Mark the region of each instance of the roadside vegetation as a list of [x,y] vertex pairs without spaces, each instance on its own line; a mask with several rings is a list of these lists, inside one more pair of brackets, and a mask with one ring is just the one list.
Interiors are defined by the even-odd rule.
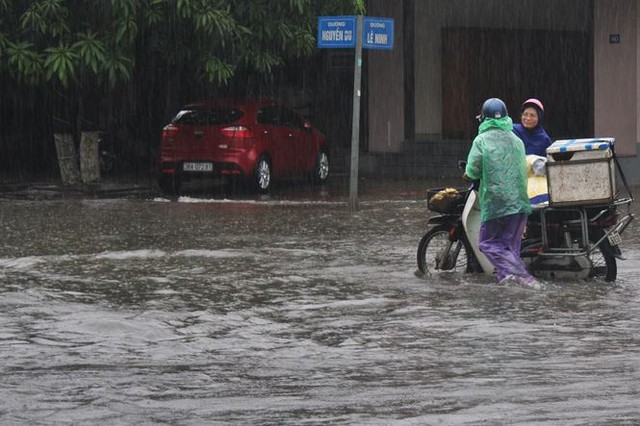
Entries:
[[241,96],[273,90],[274,76],[283,69],[314,54],[317,16],[364,13],[364,0],[44,0],[0,0],[0,87],[2,94],[0,105],[0,155],[3,169],[40,169],[51,167],[53,144],[52,133],[59,132],[78,133],[84,130],[102,130],[118,141],[121,153],[133,162],[150,161],[163,121],[182,103],[208,96],[232,94]]

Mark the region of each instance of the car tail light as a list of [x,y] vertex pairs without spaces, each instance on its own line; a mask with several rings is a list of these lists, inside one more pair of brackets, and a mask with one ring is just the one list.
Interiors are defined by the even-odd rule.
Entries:
[[254,142],[254,134],[249,128],[239,125],[234,126],[229,126],[221,129],[221,132],[225,138],[224,142],[218,146],[223,149],[231,148],[240,149],[250,149]]
[[164,140],[173,141],[174,136],[178,133],[179,129],[180,128],[174,125],[170,124],[166,126],[165,126],[162,131],[162,139]]
[[243,139],[253,137],[253,132],[248,128],[244,126],[230,126],[222,129],[223,136],[224,135],[231,138]]

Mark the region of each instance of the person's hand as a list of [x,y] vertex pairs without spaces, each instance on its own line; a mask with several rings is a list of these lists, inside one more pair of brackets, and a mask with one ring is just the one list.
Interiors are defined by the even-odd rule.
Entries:
[[473,180],[465,173],[464,172],[462,179],[463,177],[463,180],[470,182]]

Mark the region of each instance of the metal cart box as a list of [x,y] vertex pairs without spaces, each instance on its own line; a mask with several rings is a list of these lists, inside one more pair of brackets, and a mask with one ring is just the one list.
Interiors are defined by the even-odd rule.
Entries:
[[547,175],[549,194],[549,205],[554,206],[562,206],[600,204],[612,203],[616,196],[615,167],[613,153],[614,138],[595,138],[593,139],[575,139],[555,141],[547,150]]

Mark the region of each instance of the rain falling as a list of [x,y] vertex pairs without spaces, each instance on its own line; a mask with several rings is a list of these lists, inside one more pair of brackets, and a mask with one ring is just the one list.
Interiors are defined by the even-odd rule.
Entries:
[[[637,424],[640,420],[637,398],[640,375],[640,225],[636,222],[638,189],[637,0],[521,0],[515,3],[491,0],[330,0],[171,2],[0,1],[0,324],[1,424],[402,424]],[[542,99],[537,117],[553,141],[566,141],[563,151],[545,158],[563,178],[552,182],[564,195],[587,194],[577,202],[550,198],[567,215],[549,238],[529,247],[527,267],[563,268],[564,274],[537,274],[538,286],[502,283],[482,265],[461,203],[445,213],[429,209],[430,196],[451,187],[458,196],[469,189],[462,165],[479,130],[477,116],[485,98],[503,98],[513,123],[520,123],[525,99]],[[352,46],[321,46],[321,42],[351,43],[360,14],[374,22],[360,59]],[[433,228],[443,244],[420,251],[421,240]],[[566,251],[544,260],[534,257],[558,240]],[[605,202],[589,199],[593,184],[610,191]],[[318,39],[319,17],[331,18],[332,26]],[[586,138],[578,155],[565,148]],[[358,148],[357,168],[352,170],[354,146]],[[357,206],[351,203],[355,175]]]

